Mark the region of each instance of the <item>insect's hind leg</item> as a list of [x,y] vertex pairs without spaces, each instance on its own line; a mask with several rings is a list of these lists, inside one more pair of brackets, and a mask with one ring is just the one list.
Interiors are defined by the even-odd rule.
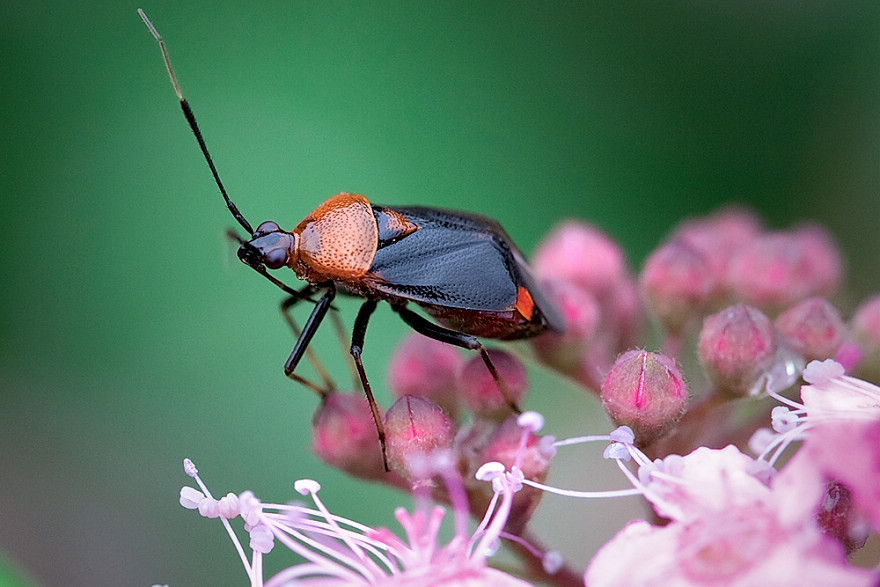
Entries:
[[433,323],[402,305],[393,305],[392,308],[400,315],[404,322],[420,334],[438,341],[468,349],[479,351],[482,359],[508,405],[514,413],[518,414],[522,413],[507,385],[500,376],[496,368],[492,362],[486,349],[476,337],[439,326]]

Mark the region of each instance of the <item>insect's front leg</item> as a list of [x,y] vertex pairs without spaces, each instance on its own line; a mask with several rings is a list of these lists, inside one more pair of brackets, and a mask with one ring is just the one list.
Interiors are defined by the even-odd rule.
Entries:
[[402,305],[393,305],[392,307],[410,327],[419,333],[435,340],[467,349],[479,351],[482,359],[498,387],[508,406],[517,414],[523,413],[514,400],[513,396],[492,362],[485,348],[476,337],[439,326],[433,323]]
[[[295,369],[305,353],[314,335],[330,307],[337,291],[333,284],[308,285],[299,292],[292,290],[293,294],[282,303],[282,313],[289,318],[288,313],[291,307],[303,299],[309,299],[310,295],[322,287],[326,287],[325,293],[317,302],[299,336],[293,349],[284,366],[284,371],[286,376],[305,385],[323,397],[332,389],[332,384],[327,388],[321,388],[312,384],[294,373]],[[299,329],[291,317],[289,323],[295,332]]]
[[[334,391],[336,387],[332,379],[311,348],[306,348],[306,355],[321,380],[322,384],[318,385],[307,379],[294,373],[290,373],[288,377],[304,385],[322,397]],[[302,336],[302,331],[293,317],[291,311],[298,302],[305,300],[316,303],[311,296],[321,288],[310,283],[281,301],[280,310],[284,319],[298,339]]]

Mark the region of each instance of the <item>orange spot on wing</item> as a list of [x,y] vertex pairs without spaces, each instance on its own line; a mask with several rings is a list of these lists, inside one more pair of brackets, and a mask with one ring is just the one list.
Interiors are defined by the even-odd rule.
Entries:
[[517,298],[515,308],[526,320],[531,321],[534,313],[535,305],[531,295],[525,287],[519,286],[517,290]]

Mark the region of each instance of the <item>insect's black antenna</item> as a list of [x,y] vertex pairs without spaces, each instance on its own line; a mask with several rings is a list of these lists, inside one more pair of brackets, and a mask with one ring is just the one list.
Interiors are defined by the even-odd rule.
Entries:
[[242,227],[246,230],[249,235],[253,236],[254,232],[250,224],[243,216],[235,205],[230,199],[215,167],[193,113],[187,101],[183,95],[171,65],[168,53],[163,39],[142,9],[138,9],[138,13],[151,33],[158,43],[175,92],[178,98],[185,117],[195,136],[229,210]]

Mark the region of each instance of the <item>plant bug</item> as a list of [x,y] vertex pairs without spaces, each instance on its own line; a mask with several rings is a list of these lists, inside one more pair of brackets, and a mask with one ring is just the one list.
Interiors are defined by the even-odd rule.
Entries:
[[[316,303],[283,368],[289,378],[308,384],[294,372],[338,292],[365,299],[354,321],[350,350],[376,426],[386,470],[385,429],[361,360],[366,330],[371,316],[380,301],[386,301],[405,323],[424,336],[478,352],[512,410],[520,412],[478,337],[508,340],[532,337],[549,330],[560,333],[565,329],[564,318],[538,287],[519,251],[497,221],[478,215],[427,207],[388,207],[371,204],[362,194],[340,193],[321,204],[289,232],[272,221],[263,222],[254,230],[229,197],[214,164],[190,106],[180,90],[164,41],[142,10],[137,11],[160,46],[164,62],[185,117],[196,138],[229,211],[249,236],[249,240],[233,235],[240,244],[238,258],[290,296],[281,304],[284,312],[302,299]],[[299,290],[293,289],[267,272],[285,267],[292,269],[297,278],[307,283]],[[436,320],[435,324],[406,306],[411,301]],[[317,302],[311,297],[323,291]]]

